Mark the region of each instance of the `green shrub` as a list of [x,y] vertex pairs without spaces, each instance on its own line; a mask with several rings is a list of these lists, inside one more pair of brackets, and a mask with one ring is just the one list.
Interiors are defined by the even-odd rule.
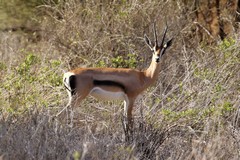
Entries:
[[[49,62],[42,62],[39,57],[32,53],[25,53],[25,58],[15,67],[11,66],[11,73],[4,75],[1,85],[1,87],[4,90],[0,92],[1,96],[0,100],[5,107],[6,111],[10,113],[18,113],[23,112],[27,109],[33,105],[37,104],[48,105],[51,98],[54,98],[56,102],[61,99],[56,95],[50,95],[52,87],[57,87],[62,85],[62,74],[59,73],[59,67],[62,63],[58,60],[52,60]],[[57,91],[56,89],[53,90]],[[45,93],[50,93],[48,94]]]

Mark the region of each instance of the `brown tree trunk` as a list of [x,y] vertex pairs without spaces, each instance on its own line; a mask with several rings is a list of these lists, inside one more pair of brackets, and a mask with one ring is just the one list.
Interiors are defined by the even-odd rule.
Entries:
[[217,39],[223,39],[227,36],[231,34],[235,30],[234,25],[237,19],[239,22],[239,16],[237,16],[237,8],[239,11],[239,2],[240,0],[195,0],[196,22],[197,26],[198,36],[199,36],[201,41],[205,41],[206,40],[209,42],[215,41]]
[[238,0],[237,9],[236,17],[236,21],[239,25],[240,21],[240,0]]

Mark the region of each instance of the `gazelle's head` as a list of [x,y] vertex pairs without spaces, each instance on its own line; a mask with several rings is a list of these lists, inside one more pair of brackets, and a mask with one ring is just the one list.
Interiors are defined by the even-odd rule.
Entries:
[[154,46],[152,43],[149,38],[148,38],[146,34],[144,36],[146,44],[147,44],[153,53],[153,59],[157,64],[160,60],[160,59],[165,52],[167,48],[171,46],[173,38],[172,38],[166,42],[164,43],[165,38],[167,30],[168,27],[166,26],[165,30],[164,30],[162,39],[160,45],[158,43],[157,35],[155,26],[155,22],[153,25],[153,29],[155,41]]

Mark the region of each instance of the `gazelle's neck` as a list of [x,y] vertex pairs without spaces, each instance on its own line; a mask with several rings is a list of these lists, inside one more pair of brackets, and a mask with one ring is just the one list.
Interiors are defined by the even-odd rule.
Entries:
[[148,87],[149,86],[153,84],[156,80],[158,77],[158,75],[160,71],[160,65],[161,64],[157,63],[153,58],[152,61],[150,65],[144,72],[145,81],[144,82],[144,86]]
[[143,78],[143,89],[145,89],[154,83],[156,80],[160,71],[160,64],[158,63],[160,59],[164,54],[166,50],[172,43],[172,39],[168,40],[165,44],[164,42],[168,27],[166,27],[163,33],[162,39],[160,44],[158,44],[158,41],[155,27],[155,23],[154,22],[153,29],[155,40],[154,46],[153,44],[149,38],[148,38],[146,34],[144,35],[145,41],[148,46],[151,50],[153,52],[152,61],[149,67],[149,68],[142,72]]

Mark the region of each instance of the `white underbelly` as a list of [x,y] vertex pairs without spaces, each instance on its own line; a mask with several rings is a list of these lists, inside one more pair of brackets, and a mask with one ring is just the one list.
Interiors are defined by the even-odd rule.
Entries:
[[113,92],[105,90],[99,87],[96,87],[92,89],[90,93],[90,95],[100,100],[104,100],[108,101],[113,100],[125,100],[126,95],[125,93],[120,91],[116,92]]

